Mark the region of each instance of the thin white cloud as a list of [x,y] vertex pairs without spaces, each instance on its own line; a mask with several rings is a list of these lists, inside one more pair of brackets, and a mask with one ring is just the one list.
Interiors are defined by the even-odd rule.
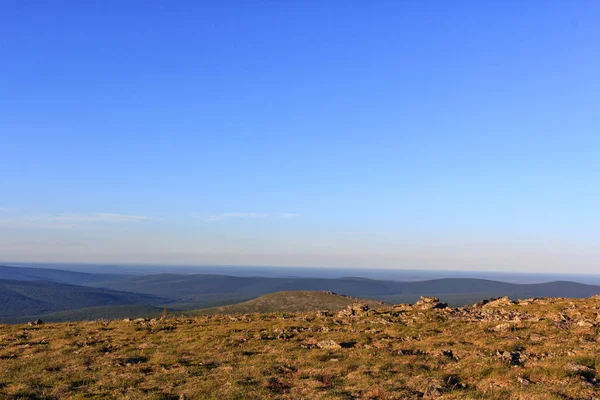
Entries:
[[236,212],[229,212],[225,213],[211,215],[205,218],[206,221],[219,221],[227,219],[235,218],[250,219],[261,219],[266,217],[268,215],[261,213],[256,213],[252,212],[248,213]]
[[72,213],[68,214],[51,214],[31,215],[13,216],[9,218],[0,219],[0,226],[11,227],[67,227],[97,223],[132,223],[146,221],[151,219],[150,217],[134,215],[111,213]]

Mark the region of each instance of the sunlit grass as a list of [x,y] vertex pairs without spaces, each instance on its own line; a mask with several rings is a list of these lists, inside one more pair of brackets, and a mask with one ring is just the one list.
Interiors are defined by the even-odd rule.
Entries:
[[[400,312],[389,309],[373,310],[355,317],[323,316],[316,313],[229,315],[186,317],[170,317],[139,323],[121,321],[48,324],[38,326],[0,325],[0,398],[42,398],[219,399],[274,398],[295,399],[404,399],[428,397],[446,399],[484,399],[591,398],[600,392],[595,372],[600,368],[600,348],[597,321],[600,299],[582,300],[549,300],[548,304],[512,305],[491,312],[490,317],[480,321],[473,317],[473,311],[413,310]],[[513,311],[521,316],[518,329],[495,332],[489,328],[502,324],[503,311]],[[328,339],[340,344],[342,348],[320,349],[317,344]],[[576,325],[580,320],[593,321],[592,328]],[[569,323],[560,322],[560,315],[569,316]]]

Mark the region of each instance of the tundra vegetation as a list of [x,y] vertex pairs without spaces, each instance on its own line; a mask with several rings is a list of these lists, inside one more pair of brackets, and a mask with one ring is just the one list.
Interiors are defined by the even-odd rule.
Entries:
[[585,299],[537,298],[515,301],[504,298],[481,302],[469,307],[450,308],[435,298],[423,298],[415,304],[381,305],[377,306],[356,302],[327,310],[327,302],[319,292],[319,302],[324,305],[320,311],[244,313],[201,315],[176,315],[169,313],[151,320],[145,318],[44,324],[41,320],[28,325],[0,325],[0,397],[10,399],[118,398],[137,399],[412,399],[428,398],[451,399],[600,399],[600,384],[597,373],[600,367],[600,296]]

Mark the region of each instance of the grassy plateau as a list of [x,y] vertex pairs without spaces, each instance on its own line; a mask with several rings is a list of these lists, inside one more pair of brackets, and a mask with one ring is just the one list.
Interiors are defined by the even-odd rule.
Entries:
[[[31,325],[0,325],[0,398],[11,399],[259,399],[263,398],[298,399],[600,399],[600,385],[597,375],[600,365],[600,298],[577,299],[547,298],[512,301],[506,298],[471,307],[451,308],[431,298],[425,298],[413,305],[380,305],[376,309],[347,298],[346,304],[330,307],[332,294],[319,293],[314,296],[323,304],[322,311],[286,312],[247,313],[258,309],[264,311],[274,310],[271,300],[262,300],[269,306],[243,305],[239,313],[185,316],[166,315],[152,320],[109,320]],[[304,295],[293,292],[295,303]]]

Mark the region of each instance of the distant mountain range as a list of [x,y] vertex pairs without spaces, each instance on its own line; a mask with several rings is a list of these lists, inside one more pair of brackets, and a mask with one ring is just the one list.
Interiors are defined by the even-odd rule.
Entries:
[[[275,278],[196,274],[166,274],[126,275],[76,272],[50,269],[0,266],[0,322],[10,319],[61,312],[57,318],[68,319],[70,314],[74,320],[85,315],[101,315],[106,318],[121,317],[126,310],[138,315],[144,312],[154,313],[163,307],[175,310],[190,310],[211,307],[217,307],[250,300],[270,293],[296,291],[329,291],[347,296],[383,301],[390,303],[414,302],[422,295],[439,297],[453,306],[469,304],[490,297],[508,296],[513,299],[535,297],[565,297],[584,298],[600,293],[600,286],[565,281],[531,284],[518,284],[471,278],[451,278],[405,282],[369,279],[354,277],[332,279],[322,278]],[[89,311],[75,313],[68,311],[85,308]],[[134,306],[138,308],[127,309],[121,306]],[[278,302],[271,302],[271,308]]]
[[463,278],[450,278],[411,282],[375,280],[353,277],[335,279],[313,278],[280,278],[242,277],[219,275],[194,275],[156,274],[154,275],[138,276],[98,283],[92,285],[122,291],[129,291],[165,297],[178,297],[180,301],[188,301],[186,308],[200,308],[210,299],[214,300],[221,296],[234,300],[242,300],[274,292],[303,290],[320,291],[330,291],[348,296],[367,298],[389,302],[415,302],[421,295],[438,296],[453,305],[462,305],[475,302],[489,297],[508,296],[512,298],[543,297],[587,297],[600,293],[600,286],[587,285],[573,282],[552,282],[536,284],[516,284],[479,279]]

